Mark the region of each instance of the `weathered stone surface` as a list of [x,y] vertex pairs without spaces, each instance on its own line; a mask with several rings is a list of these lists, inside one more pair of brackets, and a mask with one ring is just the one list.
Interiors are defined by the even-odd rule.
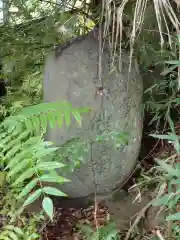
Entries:
[[[84,156],[85,161],[74,173],[65,174],[72,181],[59,186],[61,190],[65,192],[71,197],[77,197],[86,196],[92,194],[96,188],[97,193],[103,194],[110,191],[118,186],[127,177],[134,167],[139,151],[141,139],[142,127],[141,102],[142,98],[142,84],[141,79],[136,62],[133,59],[131,71],[128,74],[129,62],[128,54],[123,54],[122,72],[120,73],[116,68],[113,72],[109,64],[110,60],[108,49],[105,50],[102,57],[102,69],[105,93],[103,97],[103,104],[104,118],[99,121],[99,115],[101,111],[101,96],[95,93],[100,84],[98,80],[98,41],[92,32],[85,39],[76,42],[64,49],[57,58],[54,53],[47,57],[45,65],[44,92],[44,98],[45,102],[61,100],[68,100],[73,106],[82,107],[89,107],[93,110],[84,116],[81,129],[74,121],[68,129],[65,127],[62,128],[48,129],[46,138],[57,145],[61,145],[68,140],[76,136],[81,136],[84,140],[95,139],[96,135],[106,131],[113,131],[120,132],[125,131],[129,133],[128,142],[127,146],[121,145],[119,149],[115,148],[113,140],[100,143],[96,142],[92,144],[92,151],[88,151]],[[93,122],[94,116],[98,117]]]

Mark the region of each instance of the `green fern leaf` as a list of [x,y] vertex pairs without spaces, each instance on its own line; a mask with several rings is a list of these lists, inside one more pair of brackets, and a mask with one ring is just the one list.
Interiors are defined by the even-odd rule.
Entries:
[[48,123],[47,118],[45,115],[41,114],[40,117],[40,122],[41,126],[44,131],[45,132],[47,128]]
[[48,114],[48,118],[50,127],[53,128],[55,127],[56,123],[56,115],[52,112]]
[[64,112],[64,117],[66,126],[69,127],[69,126],[71,122],[71,112],[67,110],[65,111]]
[[24,207],[32,203],[41,195],[42,191],[42,189],[39,189],[37,190],[29,196],[25,202],[24,201],[23,207]]
[[49,156],[48,155],[53,153],[54,152],[59,148],[55,147],[48,148],[44,148],[40,147],[42,148],[37,147],[37,150],[35,149],[36,150],[35,155],[36,158],[39,159],[45,156]]
[[17,185],[23,182],[31,177],[35,174],[35,169],[33,168],[29,168],[31,169],[28,169],[20,175],[14,183],[12,183],[12,187],[13,186]]
[[18,237],[14,232],[10,231],[9,231],[8,235],[9,235],[11,239],[15,240],[19,240]]
[[74,110],[73,112],[72,110],[72,113],[74,117],[80,126],[81,126],[82,122],[81,123],[82,119],[81,116],[79,112]]
[[42,190],[43,192],[50,195],[59,196],[68,196],[66,194],[59,190],[53,187],[44,187]]
[[48,197],[46,197],[43,199],[42,206],[44,210],[51,220],[52,222],[53,220],[53,204],[52,200]]
[[32,124],[36,133],[39,133],[40,131],[40,120],[37,116],[33,116],[31,120],[32,122]]
[[21,141],[29,136],[30,132],[28,130],[20,134],[20,136],[19,136],[15,139],[10,142],[10,144],[8,144],[8,145],[4,147],[3,152],[5,152],[10,149],[14,146],[18,144],[21,144]]
[[14,232],[21,236],[25,235],[24,234],[22,230],[18,227],[14,227]]
[[4,234],[4,231],[1,235],[0,233],[0,240],[13,240],[11,239],[7,236],[7,234],[8,233]]
[[60,168],[65,167],[65,165],[61,163],[57,162],[40,162],[42,163],[37,164],[36,169],[39,170],[48,170],[48,171],[53,169],[57,169]]
[[23,171],[25,167],[29,165],[30,162],[31,164],[32,160],[30,159],[24,159],[24,160],[20,162],[15,166],[11,169],[13,170],[10,170],[7,176],[10,177],[11,177],[19,172],[22,172]]
[[37,136],[29,138],[26,142],[24,142],[22,146],[24,147],[22,148],[26,147],[29,147],[34,145],[38,145],[36,144],[39,143],[41,141],[41,137],[40,136]]
[[6,233],[10,235],[9,232],[11,232],[11,233],[14,232],[15,234],[16,236],[17,234],[17,238],[19,234],[19,236],[23,236],[24,235],[23,231],[19,228],[12,225],[7,225],[3,228],[6,228],[4,229],[9,231],[8,233],[6,230]]
[[32,132],[33,130],[33,125],[31,120],[29,119],[28,118],[25,122],[26,128],[27,129]]
[[9,136],[7,132],[3,132],[4,130],[1,132],[0,133],[0,141],[7,137],[8,136]]
[[7,144],[9,143],[7,142],[10,142],[12,138],[12,136],[10,135],[8,136],[2,140],[1,139],[0,144],[2,148]]
[[35,187],[39,180],[40,179],[36,178],[34,179],[27,184],[23,189],[17,198],[19,199],[30,193],[34,187]]
[[30,157],[31,155],[29,153],[30,149],[26,149],[22,151],[14,156],[14,158],[10,160],[8,164],[5,168],[6,171],[8,168],[11,168],[21,161],[21,159],[22,159],[28,156]]
[[[5,161],[9,159],[12,159],[18,152],[19,150],[20,152],[21,146],[20,142],[19,144],[14,146],[11,150],[8,151],[4,158]],[[4,151],[3,152],[4,154]]]
[[14,226],[12,225],[6,225],[4,228],[8,230],[14,231]]
[[63,118],[62,114],[58,114],[57,119],[58,126],[61,128],[63,124]]
[[31,240],[40,239],[40,236],[38,234],[34,233],[32,234],[29,236],[28,236],[27,240]]

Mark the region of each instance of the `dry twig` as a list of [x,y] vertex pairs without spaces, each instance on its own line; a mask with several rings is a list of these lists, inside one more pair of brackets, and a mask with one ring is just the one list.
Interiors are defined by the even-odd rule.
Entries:
[[124,240],[128,240],[129,239],[131,234],[133,230],[138,224],[142,218],[145,218],[145,214],[146,212],[151,206],[154,201],[154,199],[152,200],[139,212],[137,217],[132,225],[128,231]]

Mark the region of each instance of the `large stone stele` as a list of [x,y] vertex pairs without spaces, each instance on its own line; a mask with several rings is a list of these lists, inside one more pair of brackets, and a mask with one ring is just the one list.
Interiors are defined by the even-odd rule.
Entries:
[[[58,146],[78,135],[87,140],[93,139],[99,134],[105,132],[128,132],[128,145],[121,145],[117,150],[113,140],[109,140],[101,143],[96,142],[92,144],[92,149],[84,155],[84,162],[74,173],[64,174],[71,182],[60,185],[59,188],[71,197],[81,197],[91,195],[96,189],[96,193],[103,194],[114,189],[126,179],[135,165],[139,152],[142,130],[142,116],[141,112],[142,88],[142,82],[135,59],[132,62],[131,72],[129,74],[129,56],[125,52],[122,57],[122,69],[121,74],[117,67],[112,70],[110,65],[111,61],[107,46],[102,55],[102,78],[104,82],[104,90],[103,100],[104,118],[100,119],[98,114],[102,112],[101,97],[96,90],[99,86],[98,73],[98,40],[92,32],[80,41],[76,41],[64,49],[59,56],[55,56],[55,52],[46,57],[45,67],[44,90],[44,102],[63,100],[69,101],[74,107],[90,107],[93,111],[84,115],[81,129],[74,121],[68,129],[65,126],[61,128],[48,129],[46,139],[53,142]],[[63,176],[63,172],[59,173]]]

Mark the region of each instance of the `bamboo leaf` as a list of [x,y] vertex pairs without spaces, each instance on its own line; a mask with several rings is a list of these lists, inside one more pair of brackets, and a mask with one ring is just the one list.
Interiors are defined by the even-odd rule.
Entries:
[[168,60],[170,61],[164,61],[168,64],[171,64],[180,65],[180,61],[178,60]]
[[176,65],[169,67],[171,68],[167,68],[160,74],[164,76],[168,74],[178,67],[178,65],[174,64]]
[[171,197],[172,197],[172,194],[165,194],[165,195],[155,200],[152,205],[155,206],[166,205]]
[[155,159],[155,160],[160,166],[160,167],[170,175],[172,176],[176,176],[179,177],[180,175],[180,169],[176,169],[174,168],[169,164],[168,164],[164,161]]
[[168,117],[168,121],[171,128],[171,130],[174,135],[176,135],[176,133],[173,121],[172,120],[169,115]]
[[180,219],[180,212],[178,212],[176,213],[171,215],[166,218],[166,221],[179,221]]
[[149,136],[151,136],[155,138],[162,139],[166,140],[173,141],[177,139],[177,136],[170,134],[172,135],[168,134],[170,135],[163,135],[149,134]]

